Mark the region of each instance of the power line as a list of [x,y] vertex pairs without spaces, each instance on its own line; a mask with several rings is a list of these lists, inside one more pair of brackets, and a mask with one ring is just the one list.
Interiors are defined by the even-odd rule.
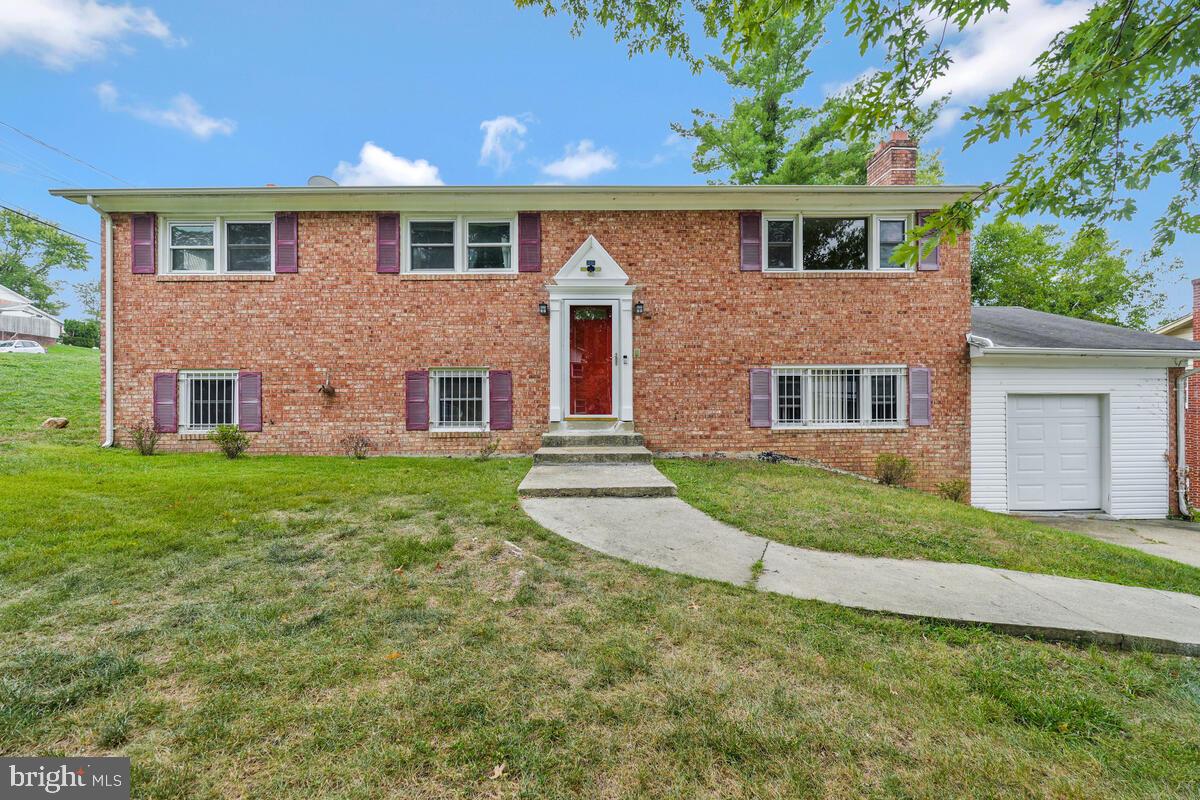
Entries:
[[117,176],[40,139],[10,124],[0,120],[0,124],[28,139],[48,149],[74,161],[96,172],[128,186],[133,186],[129,182]]
[[85,236],[80,235],[62,228],[52,223],[3,204],[0,204],[0,209],[3,209],[67,235],[71,236],[77,239],[95,244],[99,246],[100,242]]

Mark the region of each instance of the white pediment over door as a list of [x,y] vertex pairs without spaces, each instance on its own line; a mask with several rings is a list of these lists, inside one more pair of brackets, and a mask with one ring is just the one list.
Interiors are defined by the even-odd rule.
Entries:
[[587,238],[555,276],[555,283],[561,286],[625,286],[630,278],[593,235]]

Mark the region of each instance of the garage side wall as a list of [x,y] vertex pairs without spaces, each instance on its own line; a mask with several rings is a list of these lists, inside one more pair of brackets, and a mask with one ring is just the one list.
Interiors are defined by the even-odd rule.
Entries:
[[1009,394],[1098,394],[1107,396],[1107,426],[1101,425],[1108,438],[1107,510],[1112,516],[1127,518],[1167,517],[1169,509],[1169,480],[1167,454],[1170,450],[1169,408],[1169,386],[1166,368],[1103,366],[1080,367],[1009,365],[989,365],[977,363],[972,364],[971,421],[972,503],[979,507],[1002,513],[1008,512],[1007,455],[1007,399]]

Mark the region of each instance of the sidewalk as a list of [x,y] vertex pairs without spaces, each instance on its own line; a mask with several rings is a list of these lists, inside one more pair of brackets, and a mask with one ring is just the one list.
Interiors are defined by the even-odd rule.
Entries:
[[[525,498],[521,503],[529,515],[546,528],[570,540],[612,556],[677,573],[755,587],[760,590],[904,616],[986,625],[1014,634],[1200,656],[1200,596],[965,564],[866,557],[791,547],[753,536],[715,520],[677,498],[580,497],[576,498]],[[761,560],[761,574],[754,580],[755,566]]]

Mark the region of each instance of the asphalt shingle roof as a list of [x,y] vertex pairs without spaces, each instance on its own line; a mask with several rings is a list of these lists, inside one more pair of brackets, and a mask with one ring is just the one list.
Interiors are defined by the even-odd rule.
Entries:
[[990,339],[997,347],[1044,348],[1094,350],[1147,350],[1192,352],[1200,351],[1200,343],[1182,339],[1017,307],[973,307],[972,312],[972,334]]

